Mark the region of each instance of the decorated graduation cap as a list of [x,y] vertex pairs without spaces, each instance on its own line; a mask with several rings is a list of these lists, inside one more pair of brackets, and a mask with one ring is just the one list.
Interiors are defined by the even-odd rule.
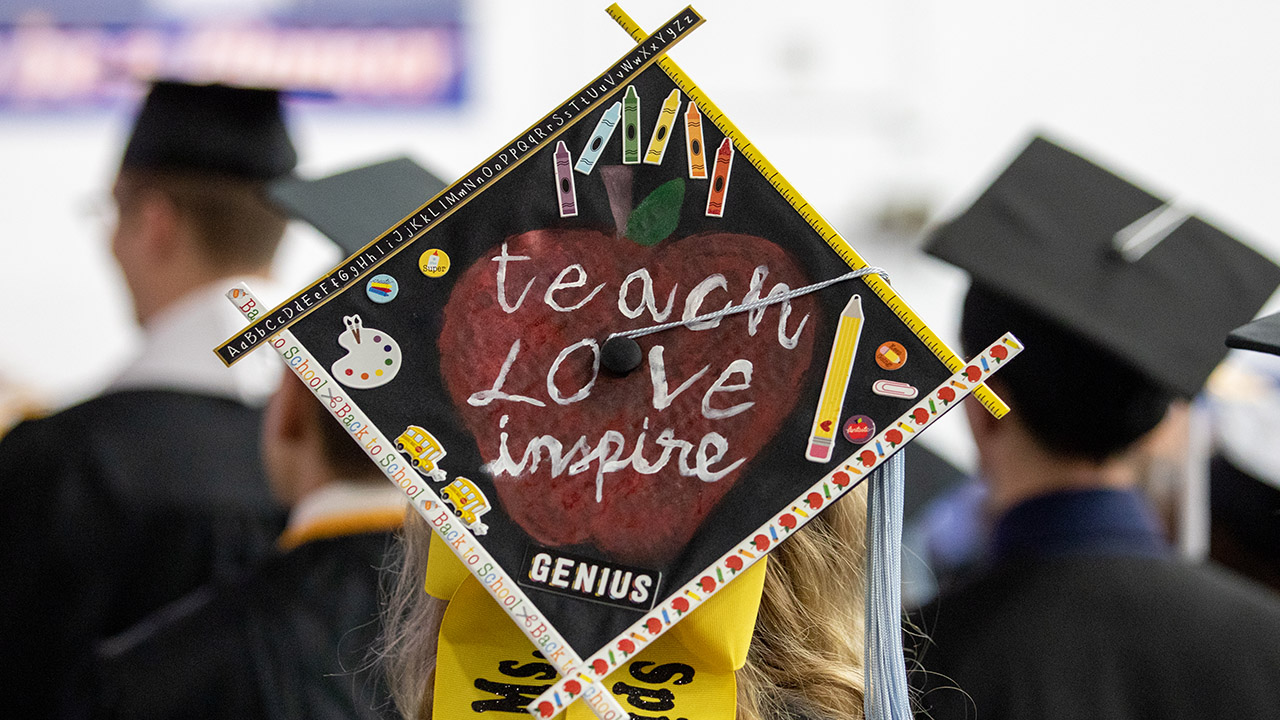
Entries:
[[122,158],[122,168],[211,172],[251,180],[267,180],[285,175],[295,168],[297,156],[284,122],[279,92],[273,89],[245,88],[216,84],[200,85],[164,80],[153,83],[138,113]]
[[926,251],[969,272],[975,284],[1007,298],[1074,331],[1175,394],[1186,397],[1195,395],[1227,351],[1215,339],[1253,317],[1280,282],[1280,268],[1247,246],[1179,206],[1042,137],[1035,137],[970,207],[935,231]]
[[1229,347],[1280,355],[1280,312],[1253,321],[1234,329],[1227,336],[1225,344]]
[[[765,555],[885,465],[896,466],[897,452],[971,392],[999,415],[1005,406],[980,384],[1022,349],[1007,335],[967,364],[946,347],[874,269],[811,208],[664,52],[702,22],[690,7],[647,36],[615,5],[609,11],[638,42],[621,59],[496,152],[281,306],[263,309],[244,286],[227,293],[252,324],[216,350],[227,364],[263,344],[272,346],[408,497],[435,532],[427,590],[452,600],[442,625],[436,716],[463,717],[497,708],[526,709],[537,717],[648,714],[733,718],[733,671],[742,666],[761,593]],[[870,488],[872,553],[889,559],[872,566],[868,659],[872,708],[905,701],[895,573],[902,490],[887,474]],[[474,662],[524,669],[533,652],[547,670],[542,686],[475,673]],[[672,656],[695,662],[698,679],[635,690]],[[374,297],[379,278],[392,278],[399,289],[393,299]]]
[[267,187],[267,195],[271,202],[294,218],[308,222],[338,245],[346,255],[354,254],[368,242],[421,206],[424,200],[435,195],[446,186],[444,182],[408,157],[399,157],[355,168],[317,179],[306,179],[290,175],[270,182]]

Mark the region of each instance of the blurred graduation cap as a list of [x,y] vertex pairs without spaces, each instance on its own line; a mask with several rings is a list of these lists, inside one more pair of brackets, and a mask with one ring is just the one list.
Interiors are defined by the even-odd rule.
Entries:
[[305,179],[292,176],[283,177],[268,184],[267,194],[270,201],[290,216],[308,222],[341,248],[345,256],[350,256],[415,210],[445,187],[445,182],[406,156],[351,169],[318,179]]
[[1250,322],[1233,330],[1227,335],[1226,343],[1228,347],[1280,355],[1280,312]]
[[285,175],[295,168],[297,155],[284,122],[279,90],[233,87],[220,84],[199,85],[163,80],[153,83],[136,117],[130,138],[123,153],[121,168],[204,171],[252,180],[267,180]]
[[1072,329],[1180,396],[1194,396],[1227,351],[1215,339],[1252,318],[1280,282],[1280,267],[1204,220],[1042,137],[1036,137],[968,209],[936,230],[926,251],[969,272],[973,281]]

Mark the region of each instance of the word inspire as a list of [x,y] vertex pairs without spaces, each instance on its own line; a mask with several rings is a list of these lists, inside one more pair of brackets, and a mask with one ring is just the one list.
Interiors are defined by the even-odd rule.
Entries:
[[624,608],[646,611],[651,609],[656,598],[656,590],[661,578],[661,573],[614,563],[595,560],[567,553],[530,549],[525,555],[523,576],[517,581],[520,585],[572,597],[600,602]]
[[[564,442],[549,434],[530,439],[518,461],[509,449],[507,432],[501,432],[497,458],[485,467],[493,477],[537,472],[544,455],[550,465],[552,477],[581,474],[596,465],[596,502],[602,502],[605,475],[629,469],[648,476],[662,472],[676,455],[679,475],[713,483],[723,478],[747,461],[744,457],[720,466],[729,453],[729,441],[719,433],[710,431],[695,443],[675,437],[673,428],[662,429],[652,443],[660,450],[656,460],[645,457],[651,420],[644,418],[642,431],[631,445],[620,431],[607,430],[592,444],[584,434],[566,450]],[[585,338],[561,350],[546,373],[547,399],[562,407],[588,399],[600,374],[601,344],[592,338]],[[740,357],[728,363],[701,395],[700,414],[708,420],[723,420],[743,413],[756,404],[750,400],[728,405],[732,401],[717,397],[750,390],[754,365]],[[631,320],[647,314],[656,323],[667,322],[675,309],[678,284],[672,287],[661,310],[658,305],[652,276],[644,267],[629,274],[618,287],[616,298],[617,312]],[[588,285],[586,269],[575,263],[561,269],[542,294],[542,302],[554,311],[568,314],[591,304],[607,285],[601,282],[574,303],[564,293]],[[648,354],[653,410],[661,412],[712,370],[709,363],[671,389],[667,375],[664,345],[654,344]],[[671,332],[702,331],[720,326],[721,318],[688,322],[709,312],[702,308],[711,292],[729,290],[725,276],[718,273],[709,275],[686,293],[680,318],[689,324]],[[499,401],[547,407],[545,400],[504,391],[505,382],[521,351],[520,338],[515,339],[491,388],[470,394],[467,403],[478,408]],[[507,296],[508,265],[533,259],[526,255],[511,255],[505,242],[492,261],[496,263],[496,291],[498,304],[509,315],[524,307],[537,276],[531,277],[513,303]],[[592,374],[584,385],[567,394],[555,379],[563,363],[579,350],[592,352]],[[775,304],[780,306],[775,339],[786,350],[794,350],[810,318],[807,314],[789,331],[792,307],[787,299]],[[791,290],[785,283],[777,283],[765,294],[763,288],[770,269],[764,265],[756,267],[741,303],[779,296]],[[769,306],[747,311],[747,334],[756,337]],[[510,416],[503,414],[498,424],[504,431]]]

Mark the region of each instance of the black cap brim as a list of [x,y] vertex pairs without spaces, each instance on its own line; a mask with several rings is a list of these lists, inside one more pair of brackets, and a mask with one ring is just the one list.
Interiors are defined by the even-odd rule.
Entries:
[[281,178],[268,184],[267,191],[269,200],[291,217],[306,221],[338,245],[346,256],[352,255],[420,207],[445,187],[445,182],[407,157],[398,158],[311,180],[294,177]]
[[1228,334],[1225,343],[1228,347],[1280,355],[1280,312],[1256,320],[1235,329]]

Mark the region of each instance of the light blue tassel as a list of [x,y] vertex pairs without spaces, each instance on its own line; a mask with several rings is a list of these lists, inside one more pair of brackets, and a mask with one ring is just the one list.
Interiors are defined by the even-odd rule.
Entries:
[[900,452],[893,455],[871,476],[868,491],[867,547],[868,555],[868,585],[866,607],[866,640],[864,712],[867,720],[907,720],[911,719],[902,640],[901,579],[901,544],[903,519],[904,461]]

